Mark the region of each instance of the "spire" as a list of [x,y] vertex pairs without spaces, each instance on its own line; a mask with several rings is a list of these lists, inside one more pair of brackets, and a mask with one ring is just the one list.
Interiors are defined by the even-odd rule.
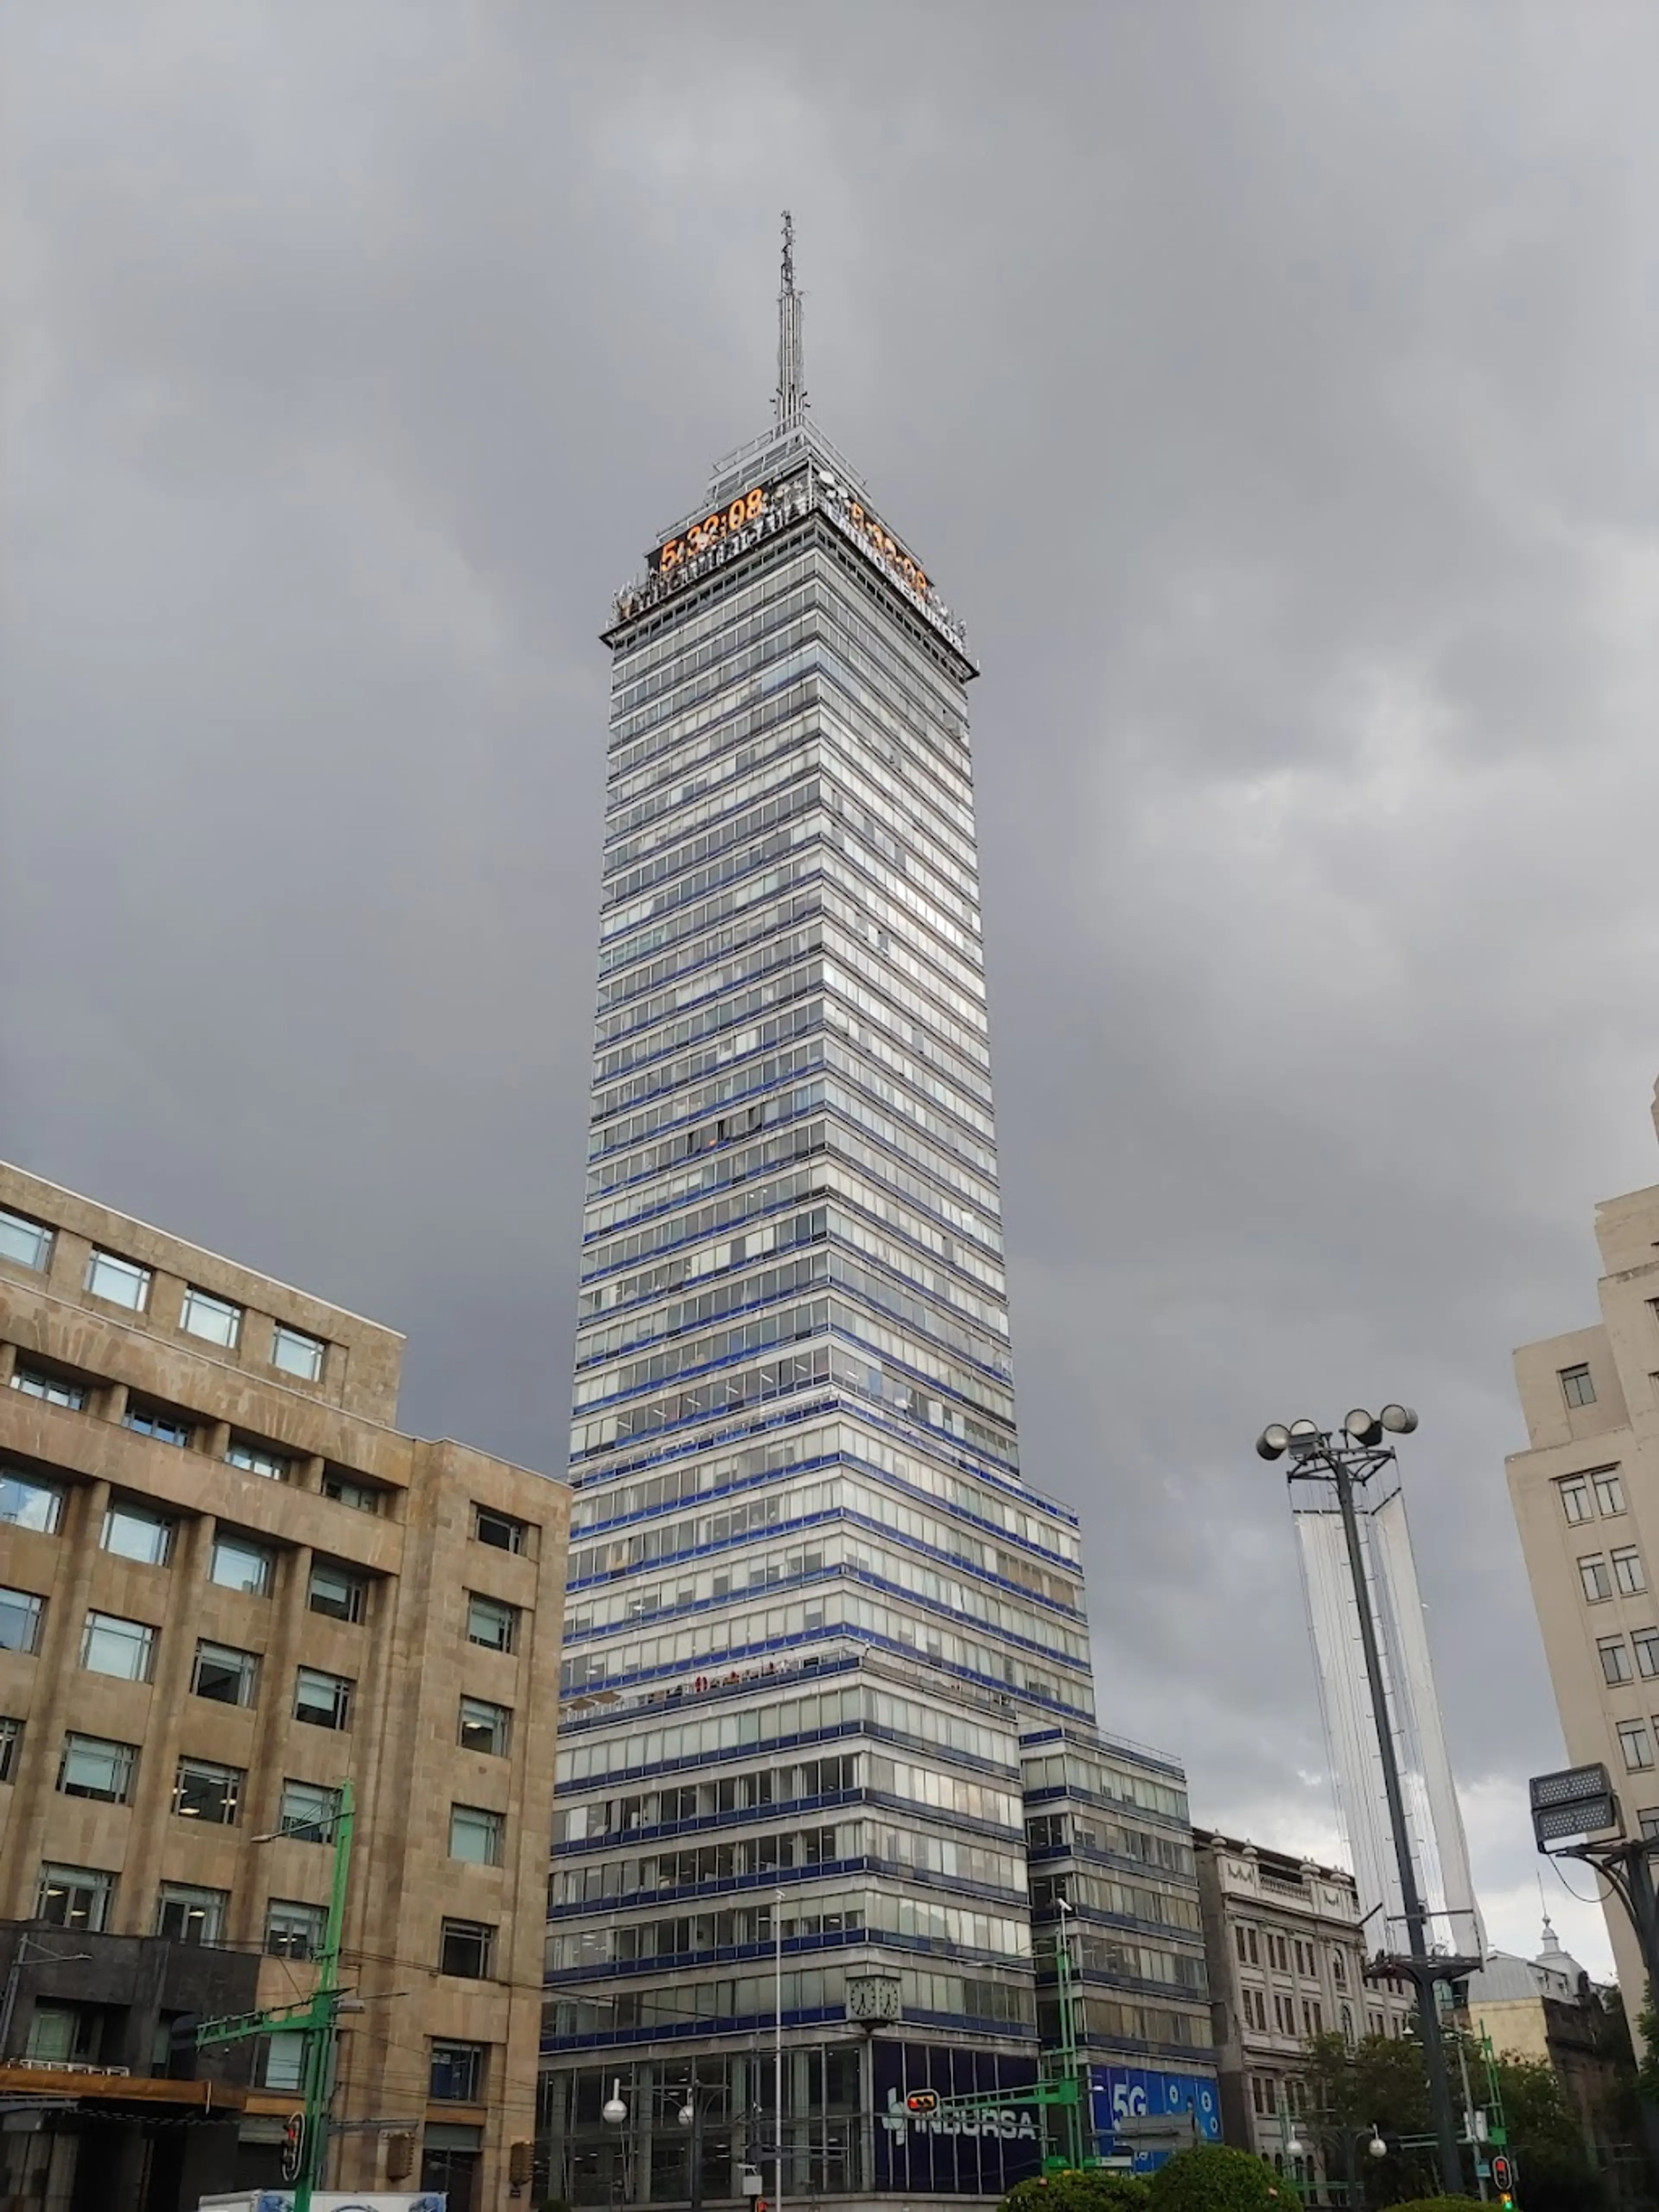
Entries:
[[779,378],[775,400],[775,422],[780,430],[799,427],[805,407],[800,296],[795,289],[793,253],[793,231],[792,214],[785,210],[782,218],[783,230],[781,281],[779,299]]

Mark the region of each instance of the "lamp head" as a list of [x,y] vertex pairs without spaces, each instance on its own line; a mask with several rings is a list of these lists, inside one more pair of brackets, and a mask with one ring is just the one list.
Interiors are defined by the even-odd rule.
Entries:
[[601,2119],[606,2123],[614,2125],[622,2125],[628,2119],[628,2106],[621,2098],[619,2079],[613,2079],[611,2095],[601,2106]]
[[696,2106],[689,2093],[686,2101],[678,2108],[677,2118],[681,2127],[690,2128],[696,2124]]
[[1379,1443],[1383,1431],[1381,1419],[1364,1408],[1358,1407],[1348,1412],[1343,1425],[1345,1433],[1353,1443],[1365,1448]]
[[1388,2156],[1388,2146],[1373,2123],[1373,2131],[1367,2146],[1368,2153],[1372,2158],[1380,2160]]
[[1382,1428],[1390,1433],[1404,1435],[1414,1432],[1419,1425],[1418,1416],[1414,1410],[1401,1405],[1391,1403],[1383,1407],[1379,1418]]
[[1257,1441],[1255,1448],[1258,1455],[1266,1461],[1273,1461],[1283,1455],[1289,1443],[1289,1431],[1283,1424],[1272,1424],[1264,1429]]

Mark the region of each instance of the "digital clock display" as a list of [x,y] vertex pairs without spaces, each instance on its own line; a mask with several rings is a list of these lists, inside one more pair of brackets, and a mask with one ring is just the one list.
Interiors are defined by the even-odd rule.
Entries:
[[767,490],[759,485],[734,499],[726,508],[714,511],[677,537],[666,540],[650,557],[649,565],[653,573],[667,574],[689,559],[705,551],[758,519],[767,509]]

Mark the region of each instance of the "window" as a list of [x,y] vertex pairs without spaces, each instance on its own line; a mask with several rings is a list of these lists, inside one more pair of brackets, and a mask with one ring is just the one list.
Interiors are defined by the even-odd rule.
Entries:
[[338,1791],[331,1788],[295,1781],[284,1781],[280,1802],[278,1827],[279,1833],[310,1842],[331,1843],[338,1804]]
[[509,1654],[514,1649],[519,1609],[501,1601],[475,1593],[469,1593],[466,1634],[470,1643]]
[[486,2045],[435,2040],[431,2045],[428,2094],[433,2101],[476,2103],[481,2100],[483,2085]]
[[136,1746],[70,1734],[65,1737],[56,1788],[63,1794],[119,1804],[129,1802],[137,1754]]
[[1331,1967],[1333,1981],[1337,1987],[1344,1987],[1346,1981],[1346,1966],[1343,1954],[1340,1950],[1334,1949],[1331,1953]]
[[0,1526],[11,1526],[48,1534],[57,1534],[62,1519],[62,1492],[56,1486],[41,1482],[12,1470],[0,1471]]
[[147,1625],[91,1611],[88,1615],[82,1642],[81,1663],[85,1669],[133,1681],[148,1681],[150,1678],[156,1632]]
[[1588,1482],[1583,1476],[1574,1476],[1559,1481],[1557,1486],[1565,1518],[1571,1523],[1577,1524],[1589,1521],[1593,1516]]
[[101,2052],[105,2017],[101,2007],[36,2001],[27,2039],[27,2056],[31,2060],[89,2065],[98,2059]]
[[315,1957],[322,1946],[325,1931],[326,1912],[323,1905],[299,1901],[272,1899],[268,1906],[264,1949],[267,1954],[295,1960],[308,1960]]
[[282,1371],[312,1382],[321,1376],[325,1346],[322,1341],[306,1334],[279,1323],[274,1330],[271,1364]]
[[1240,1924],[1235,1926],[1235,1936],[1237,1954],[1240,1962],[1245,1962],[1247,1955],[1247,1949],[1244,1928]]
[[240,1306],[191,1285],[186,1288],[181,1312],[181,1327],[188,1332],[223,1348],[233,1348],[237,1345],[244,1311]]
[[447,1975],[471,1979],[483,1979],[489,1977],[495,1929],[489,1924],[445,1918],[441,1924],[440,1971]]
[[449,1851],[451,1858],[480,1865],[500,1866],[502,1863],[505,1818],[498,1812],[461,1805],[452,1806]]
[[6,1784],[13,1779],[22,1736],[22,1723],[17,1718],[0,1716],[0,1784]]
[[152,1273],[148,1268],[96,1249],[89,1257],[84,1280],[87,1291],[131,1310],[143,1310],[148,1302]]
[[0,1208],[0,1257],[35,1271],[44,1271],[48,1265],[53,1243],[53,1232],[48,1228],[9,1209]]
[[1644,1678],[1650,1679],[1659,1675],[1659,1631],[1650,1627],[1634,1632],[1631,1640],[1634,1650],[1638,1673]]
[[301,2031],[279,2031],[265,2039],[260,2069],[261,2085],[267,2089],[295,2094],[302,2088],[306,2039]]
[[1352,2008],[1348,2003],[1345,2002],[1340,2006],[1340,2031],[1346,2045],[1352,2049],[1355,2039],[1354,2017]]
[[157,1565],[167,1565],[172,1550],[173,1523],[167,1517],[133,1505],[118,1504],[111,1505],[106,1513],[100,1540],[101,1549],[125,1559]]
[[45,1601],[37,1595],[0,1586],[0,1649],[30,1655],[38,1650]]
[[1638,1831],[1642,1837],[1650,1840],[1659,1840],[1659,1807],[1638,1812]]
[[1264,2082],[1261,2076],[1252,2075],[1250,2081],[1253,2109],[1257,2115],[1266,2117],[1268,2112],[1269,2106]]
[[354,1510],[371,1514],[378,1514],[380,1510],[380,1492],[375,1487],[331,1472],[325,1474],[322,1494]]
[[1609,1685],[1618,1685],[1632,1680],[1630,1658],[1624,1638],[1616,1637],[1598,1639],[1597,1650],[1605,1681]]
[[85,1410],[88,1396],[87,1388],[78,1382],[38,1368],[20,1364],[15,1368],[10,1381],[10,1386],[27,1395],[70,1410]]
[[222,1936],[228,1893],[220,1891],[163,1882],[159,1890],[155,1934],[179,1942],[196,1945],[217,1943]]
[[527,1528],[526,1523],[503,1513],[478,1505],[475,1507],[474,1534],[479,1542],[514,1553],[521,1553],[526,1549]]
[[192,1425],[184,1419],[142,1405],[130,1404],[123,1418],[124,1425],[133,1431],[179,1448],[187,1449],[191,1445],[194,1432]]
[[1610,1555],[1615,1586],[1621,1595],[1642,1594],[1646,1589],[1644,1572],[1638,1552],[1632,1547],[1613,1551]]
[[191,1685],[194,1694],[210,1700],[242,1707],[252,1707],[256,1698],[258,1661],[253,1653],[204,1641],[198,1641]]
[[101,1870],[47,1864],[41,1868],[35,1906],[35,1917],[56,1926],[98,1932],[106,1929],[115,1893],[116,1875]]
[[349,1726],[353,1686],[351,1680],[318,1670],[301,1668],[297,1672],[294,1713],[295,1719],[328,1729],[343,1731]]
[[274,1579],[274,1559],[270,1549],[246,1540],[219,1535],[214,1539],[210,1578],[219,1586],[260,1596],[269,1595]]
[[1253,1926],[1247,1929],[1249,1960],[1253,1966],[1260,1963],[1258,1948],[1257,1931]]
[[1587,1601],[1595,1602],[1608,1600],[1612,1595],[1612,1583],[1606,1559],[1601,1554],[1578,1559],[1577,1564],[1583,1593]]
[[241,1771],[190,1757],[179,1760],[172,1806],[174,1814],[208,1825],[234,1826],[238,1821],[240,1797],[246,1777]]
[[1617,1733],[1627,1771],[1638,1771],[1650,1769],[1654,1762],[1646,1724],[1638,1720],[1618,1723]]
[[510,1731],[510,1714],[508,1709],[497,1704],[465,1697],[460,1700],[459,1740],[462,1747],[472,1751],[502,1757],[507,1756]]
[[258,1446],[238,1441],[233,1442],[225,1453],[225,1463],[271,1480],[288,1482],[291,1478],[292,1462],[287,1456]]
[[1626,1510],[1621,1477],[1617,1468],[1599,1470],[1591,1475],[1591,1482],[1599,1513],[1604,1516],[1621,1515]]
[[1583,1364],[1559,1370],[1559,1378],[1565,1402],[1569,1407],[1585,1407],[1595,1403],[1596,1394],[1588,1365]]
[[362,1621],[366,1608],[367,1583],[365,1578],[342,1567],[317,1563],[311,1571],[308,1603],[310,1610],[350,1624]]

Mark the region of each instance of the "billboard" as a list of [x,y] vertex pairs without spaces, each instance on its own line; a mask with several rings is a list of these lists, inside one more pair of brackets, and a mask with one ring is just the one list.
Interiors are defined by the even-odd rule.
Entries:
[[[1036,2057],[878,2039],[872,2045],[874,2188],[995,2197],[1041,2171],[1043,2147],[1042,2108],[1017,2094],[1036,2087]],[[927,2088],[943,2100],[968,2100],[954,2108],[921,2117],[905,2109],[908,2094]]]
[[[1097,2155],[1109,2156],[1116,2154],[1115,2126],[1120,2120],[1150,2121],[1162,2114],[1192,2114],[1200,2141],[1219,2142],[1221,2130],[1218,2083],[1214,2076],[1161,2072],[1127,2064],[1091,2068],[1091,2108]],[[1123,2148],[1133,2151],[1136,2172],[1152,2172],[1170,2154],[1168,2151],[1127,2142]]]

